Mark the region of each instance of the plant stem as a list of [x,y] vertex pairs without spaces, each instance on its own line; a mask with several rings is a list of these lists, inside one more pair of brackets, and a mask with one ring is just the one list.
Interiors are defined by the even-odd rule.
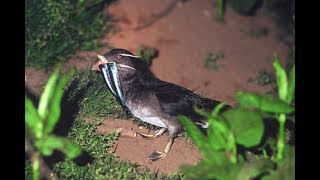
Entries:
[[33,161],[32,165],[33,173],[33,180],[39,180],[40,178],[40,166],[39,157],[38,153],[35,153],[33,157],[33,158],[32,162]]
[[278,118],[279,124],[279,134],[277,146],[277,159],[280,160],[283,158],[284,144],[284,129],[285,131],[284,127],[286,118],[286,115],[284,114],[280,114]]
[[268,158],[268,157],[267,153],[265,149],[262,150],[264,158]]
[[236,164],[237,162],[237,151],[235,139],[233,134],[231,132],[229,135],[229,142],[231,145],[231,149],[232,155],[230,159],[231,163]]

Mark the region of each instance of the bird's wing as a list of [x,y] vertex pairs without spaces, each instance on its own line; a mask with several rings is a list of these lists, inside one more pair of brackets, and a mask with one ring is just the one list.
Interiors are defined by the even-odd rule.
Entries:
[[203,98],[189,90],[171,83],[163,82],[158,86],[153,86],[154,88],[153,90],[163,111],[167,114],[171,115],[172,116],[185,115],[191,118],[195,121],[201,121],[202,117],[195,113],[193,107],[195,105],[202,109],[206,111],[211,111],[221,102],[205,98]]

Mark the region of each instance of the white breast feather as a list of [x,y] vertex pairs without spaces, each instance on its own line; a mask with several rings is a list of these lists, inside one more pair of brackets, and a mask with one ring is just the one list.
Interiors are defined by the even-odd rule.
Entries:
[[150,124],[157,125],[155,126],[167,128],[167,126],[161,121],[159,117],[153,116],[155,115],[151,113],[150,109],[146,108],[133,108],[132,110],[131,108],[131,113],[136,117],[140,119],[142,121],[146,122]]

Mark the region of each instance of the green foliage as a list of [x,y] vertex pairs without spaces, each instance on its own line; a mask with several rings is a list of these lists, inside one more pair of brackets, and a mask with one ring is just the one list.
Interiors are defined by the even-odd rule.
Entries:
[[96,48],[98,44],[97,39],[105,28],[104,27],[104,22],[107,18],[100,12],[104,5],[104,0],[82,1],[71,1],[65,0],[51,1],[47,0],[43,1],[39,0],[25,0],[25,65],[40,68],[49,69],[54,65],[67,59],[69,55],[80,49],[86,50]]
[[[219,113],[219,111],[223,104],[218,105],[211,113],[203,112],[196,108],[195,111],[206,118],[209,124],[206,136],[196,127],[190,119],[185,116],[180,116],[179,120],[200,151],[204,159],[195,166],[184,166],[181,170],[187,179],[253,179],[257,178],[276,179],[281,179],[289,177],[294,179],[294,149],[285,143],[285,131],[284,126],[287,114],[294,112],[294,108],[291,104],[294,94],[295,73],[294,66],[291,70],[288,78],[277,57],[275,55],[274,62],[274,66],[277,76],[277,82],[279,90],[279,98],[247,92],[237,92],[236,95],[238,106],[232,109]],[[262,119],[265,117],[270,117],[270,115],[278,120],[279,126],[278,140],[268,137],[265,142],[261,142],[264,132],[264,124]],[[241,145],[248,150],[262,151],[263,156],[252,156],[246,160],[237,151],[237,145]],[[268,145],[272,151],[270,158],[264,149]]]
[[148,65],[152,65],[151,64],[152,59],[156,57],[158,53],[158,52],[155,48],[147,47],[142,45],[142,47],[141,45],[137,51],[136,55],[139,56],[141,56],[141,59],[145,61]]
[[223,57],[224,59],[224,53],[222,52],[215,52],[217,53],[210,52],[206,58],[205,61],[204,67],[210,69],[216,70],[220,68],[222,66],[218,65],[218,60],[222,59]]
[[47,156],[51,156],[54,150],[57,149],[63,152],[69,158],[73,158],[77,157],[80,153],[81,152],[77,144],[73,143],[72,144],[69,140],[59,137],[57,137],[52,135],[47,137],[42,138],[37,141],[36,141],[35,145],[40,151],[43,155]]
[[270,171],[270,175],[263,178],[263,179],[268,180],[273,180],[277,179],[286,180],[290,180],[295,179],[295,150],[293,147],[289,146],[285,146],[284,153],[284,159],[281,161],[277,161],[278,165],[278,168],[272,171]]
[[274,113],[290,113],[295,109],[282,100],[271,96],[265,95],[261,95],[254,93],[238,91],[236,94],[236,98],[238,102],[242,107],[249,108],[256,108],[262,111]]
[[244,146],[245,147],[252,147],[259,144],[264,131],[264,126],[262,120],[262,119],[259,113],[245,109],[239,108],[235,108],[224,113],[223,115],[226,120],[230,126],[231,131],[233,132],[235,137],[236,143],[237,143]]
[[[32,152],[34,157],[32,164],[33,174],[33,179],[39,179],[40,177],[39,171],[40,165],[40,161],[41,155],[48,156],[52,155],[52,154],[55,149],[59,149],[61,151],[65,153],[68,158],[74,158],[78,156],[81,152],[79,146],[73,143],[66,139],[59,137],[55,136],[51,134],[54,128],[60,117],[60,105],[64,89],[69,80],[68,74],[59,79],[60,70],[58,68],[52,75],[49,79],[46,85],[43,93],[40,98],[38,109],[36,109],[30,99],[25,95],[25,118],[26,130],[27,138],[31,139],[34,144],[36,148],[36,152]],[[31,151],[27,153],[31,155]],[[32,147],[28,147],[29,149]]]

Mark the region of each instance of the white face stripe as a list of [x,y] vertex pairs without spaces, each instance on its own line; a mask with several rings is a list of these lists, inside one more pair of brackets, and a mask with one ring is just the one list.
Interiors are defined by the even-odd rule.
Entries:
[[119,55],[123,56],[136,58],[140,58],[142,56],[137,56],[129,54],[125,54],[123,53]]
[[121,64],[116,64],[119,66],[125,68],[129,68],[135,70],[136,70],[136,69],[127,65]]

